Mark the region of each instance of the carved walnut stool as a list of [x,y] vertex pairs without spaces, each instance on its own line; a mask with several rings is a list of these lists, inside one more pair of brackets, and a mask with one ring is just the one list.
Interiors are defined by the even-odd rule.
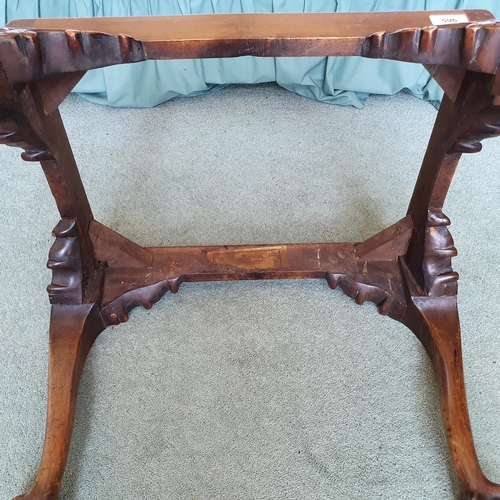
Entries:
[[[54,230],[55,242],[50,251],[48,266],[54,273],[48,289],[52,310],[50,329],[48,410],[44,451],[34,487],[19,499],[57,499],[69,449],[80,374],[93,341],[107,327],[127,320],[129,311],[140,305],[149,308],[168,291],[175,293],[182,282],[196,281],[322,278],[333,288],[339,287],[360,305],[366,300],[377,303],[381,313],[405,324],[417,335],[430,356],[438,382],[444,428],[463,500],[500,500],[500,485],[492,483],[482,474],[474,447],[466,403],[457,302],[457,274],[451,268],[451,258],[457,254],[442,207],[461,154],[481,151],[481,139],[500,135],[500,25],[487,10],[468,11],[319,14],[252,14],[167,17],[24,20],[12,22],[0,32],[0,142],[24,149],[23,160],[40,162],[62,217]],[[294,56],[360,56],[423,63],[445,92],[406,217],[364,242],[254,246],[142,248],[94,220],[58,110],[59,105],[88,69],[153,59],[233,57],[246,55],[279,57]]]

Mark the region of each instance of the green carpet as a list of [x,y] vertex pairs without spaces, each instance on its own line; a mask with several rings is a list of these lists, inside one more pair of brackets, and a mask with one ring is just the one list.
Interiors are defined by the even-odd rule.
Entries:
[[[82,379],[72,446],[60,498],[69,500],[158,499],[184,500],[311,499],[454,499],[458,493],[441,424],[436,385],[424,350],[409,329],[377,313],[373,303],[360,306],[322,281],[304,281],[184,284],[177,295],[167,294],[152,310],[134,309],[129,322],[103,332],[91,352]],[[143,245],[250,244],[363,240],[404,216],[436,112],[432,106],[407,95],[370,97],[364,110],[321,104],[269,85],[230,87],[218,93],[190,99],[178,99],[150,110],[105,108],[71,95],[61,109],[96,219]],[[21,162],[20,151],[2,146],[0,245],[0,498],[9,499],[29,488],[37,472],[45,426],[49,308],[45,288],[52,278],[45,265],[58,215],[39,165]],[[471,417],[480,463],[489,479],[500,483],[500,343],[497,306],[500,290],[500,208],[499,140],[490,140],[479,155],[464,155],[445,208],[459,254],[453,265],[460,274],[460,299],[466,380]]]

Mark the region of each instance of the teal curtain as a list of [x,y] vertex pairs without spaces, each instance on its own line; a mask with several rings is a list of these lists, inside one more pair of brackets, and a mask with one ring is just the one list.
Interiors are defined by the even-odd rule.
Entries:
[[[231,59],[181,60],[171,61],[150,61],[89,71],[74,90],[90,101],[113,106],[134,107],[151,107],[178,96],[190,96],[217,90],[228,84],[274,82],[285,88],[298,94],[325,102],[362,108],[369,93],[391,94],[404,90],[420,98],[438,103],[442,96],[442,91],[421,65],[415,64],[355,57],[303,58],[266,58],[242,57]],[[495,0],[389,0],[0,0],[0,13],[4,25],[12,19],[44,17],[84,17],[185,14],[277,12],[328,12],[470,9],[480,8],[490,10],[496,17],[500,17],[500,2]]]

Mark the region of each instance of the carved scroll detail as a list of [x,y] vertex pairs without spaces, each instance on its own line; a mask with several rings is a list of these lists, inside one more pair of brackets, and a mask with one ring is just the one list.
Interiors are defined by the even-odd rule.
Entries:
[[20,156],[26,161],[41,161],[53,159],[48,147],[36,134],[31,127],[26,117],[21,113],[14,109],[4,107],[0,109],[0,144],[21,148],[25,150]]
[[362,283],[344,275],[328,273],[326,277],[327,282],[330,288],[335,290],[339,286],[347,296],[355,300],[356,304],[361,305],[367,300],[376,304],[379,308],[379,313],[383,315],[388,315],[395,319],[401,318],[407,306],[401,303],[389,292],[377,286]]
[[[214,38],[158,40],[140,40],[127,35],[113,35],[98,31],[25,29],[12,27],[0,29],[0,59],[11,82],[26,82],[52,75],[92,69],[119,64],[155,59],[179,59],[201,57],[232,57],[244,55],[264,56],[283,55],[286,50],[289,55],[304,55],[298,44],[303,41],[300,36],[288,46],[287,39],[273,35],[266,38],[242,37],[233,38],[230,43],[221,43],[214,32]],[[360,42],[349,52],[341,55],[357,55],[365,57],[390,59],[428,64],[442,64],[492,74],[496,71],[500,58],[500,24],[493,20],[483,22],[473,22],[468,25],[401,29],[393,32],[377,32],[370,36],[352,36]],[[243,34],[249,31],[242,22],[239,28]],[[308,43],[308,52],[314,48],[315,43]],[[309,55],[325,55],[323,50]],[[96,21],[95,26],[106,26]],[[333,45],[332,52],[340,50]]]
[[162,298],[164,294],[168,292],[177,293],[181,282],[180,278],[161,281],[152,285],[147,286],[135,289],[125,293],[116,299],[102,307],[102,313],[104,318],[108,325],[117,325],[122,322],[127,322],[129,318],[128,313],[134,308],[142,305],[145,309],[149,309]]
[[480,152],[482,148],[481,140],[492,138],[500,135],[500,96],[496,96],[491,104],[485,108],[480,112],[470,128],[463,137],[456,141],[450,153],[473,153]]
[[[25,82],[56,74],[68,73],[119,64],[137,62],[146,60],[143,43],[127,35],[114,36],[99,32],[83,32],[74,30],[39,32],[21,29],[3,28],[0,32],[0,59],[11,82]],[[25,61],[22,65],[18,61]]]
[[47,287],[51,304],[81,304],[83,297],[83,273],[80,250],[80,246],[75,219],[62,219],[54,229],[52,234],[57,238],[50,250],[47,266],[53,272],[52,284]]
[[457,294],[458,273],[453,271],[451,263],[451,259],[456,256],[458,252],[454,246],[454,242],[452,236],[448,230],[447,226],[450,225],[450,220],[440,211],[435,211],[429,210],[428,213],[425,241],[423,265],[423,269],[425,288],[425,292],[430,296],[453,296]]
[[390,59],[427,64],[442,64],[446,61],[445,65],[493,74],[496,70],[500,55],[500,47],[499,43],[500,33],[500,23],[496,21],[482,23],[472,23],[466,26],[458,26],[454,28],[441,29],[435,25],[424,28],[412,28],[404,29],[394,32],[377,32],[366,39],[362,46],[360,55],[364,57]]

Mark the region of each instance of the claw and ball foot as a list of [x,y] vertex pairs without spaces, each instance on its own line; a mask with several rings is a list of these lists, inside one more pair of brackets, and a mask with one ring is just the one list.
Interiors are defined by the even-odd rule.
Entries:
[[86,358],[95,339],[105,328],[99,309],[95,304],[84,304],[82,305],[53,305],[51,316],[49,352],[48,399],[47,422],[44,447],[38,473],[33,486],[26,494],[17,497],[13,500],[57,500],[68,455],[76,406],[80,378]]

